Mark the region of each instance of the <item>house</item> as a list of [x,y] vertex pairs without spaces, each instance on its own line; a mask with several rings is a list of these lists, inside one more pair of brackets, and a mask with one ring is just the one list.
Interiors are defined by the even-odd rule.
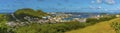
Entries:
[[86,22],[86,18],[73,18],[74,21],[85,22]]
[[116,15],[116,17],[120,17],[120,15]]

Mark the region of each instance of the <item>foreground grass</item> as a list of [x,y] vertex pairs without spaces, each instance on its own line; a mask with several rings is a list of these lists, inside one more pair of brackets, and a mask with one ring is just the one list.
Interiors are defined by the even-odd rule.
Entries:
[[109,25],[113,22],[117,22],[120,21],[120,18],[116,18],[109,21],[106,21],[98,23],[94,25],[86,27],[86,28],[74,30],[66,32],[64,33],[116,33],[116,31]]

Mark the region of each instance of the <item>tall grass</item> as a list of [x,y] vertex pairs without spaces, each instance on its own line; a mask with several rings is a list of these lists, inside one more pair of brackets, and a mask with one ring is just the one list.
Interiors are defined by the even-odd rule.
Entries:
[[116,33],[120,33],[120,23],[116,22],[114,22],[111,24],[111,28],[112,26],[116,32]]

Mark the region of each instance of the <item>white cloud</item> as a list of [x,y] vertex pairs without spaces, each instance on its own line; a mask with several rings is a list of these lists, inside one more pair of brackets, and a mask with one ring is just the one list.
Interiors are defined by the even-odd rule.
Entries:
[[95,1],[91,1],[91,3],[95,3]]
[[98,9],[101,9],[103,7],[99,6],[98,5]]
[[108,11],[108,9],[103,9],[106,11]]
[[115,1],[113,0],[105,0],[106,3],[111,4],[115,4]]
[[102,9],[102,7],[100,6],[95,7],[93,6],[89,6],[90,9]]
[[96,0],[97,3],[102,3],[102,0]]
[[120,7],[115,7],[117,8],[113,9],[114,10],[120,10]]
[[96,1],[91,1],[91,3],[102,3],[102,0],[94,0]]
[[89,6],[90,9],[95,9],[97,8],[93,6]]
[[120,7],[118,7],[116,8],[120,10]]
[[94,1],[91,1],[91,3],[103,3],[104,2],[108,4],[115,4],[115,0],[98,0]]

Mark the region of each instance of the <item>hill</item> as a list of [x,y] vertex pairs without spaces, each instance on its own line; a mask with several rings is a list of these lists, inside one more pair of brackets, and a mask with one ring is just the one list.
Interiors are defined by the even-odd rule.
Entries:
[[35,10],[28,8],[22,8],[24,9],[19,9],[15,11],[17,12],[14,12],[14,14],[21,17],[24,16],[29,16],[40,17],[49,15],[41,10]]
[[109,21],[106,21],[98,23],[94,25],[89,26],[85,28],[81,29],[74,30],[66,32],[64,33],[116,33],[114,29],[109,25],[113,22],[115,22],[120,21],[120,18],[116,18]]
[[[22,8],[24,9],[19,9],[15,11],[12,15],[9,16],[9,20],[12,20],[16,18],[20,20],[21,21],[25,21],[24,17],[36,18],[40,19],[45,16],[47,16],[49,15],[41,10],[35,10],[28,8]],[[15,16],[14,18],[12,17]]]

